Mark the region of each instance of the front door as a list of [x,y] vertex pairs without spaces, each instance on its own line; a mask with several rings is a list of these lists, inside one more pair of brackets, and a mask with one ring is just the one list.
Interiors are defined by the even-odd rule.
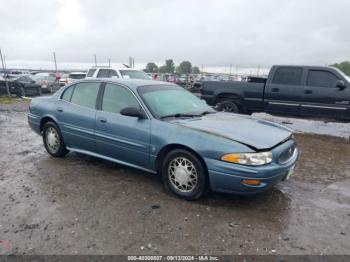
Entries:
[[304,97],[303,102],[301,106],[301,114],[306,115],[323,117],[322,116],[339,118],[340,117],[345,117],[349,116],[350,93],[348,89],[342,89],[337,86],[337,81],[341,79],[333,73],[329,71],[323,70],[316,70],[312,69],[309,70],[305,86],[304,87]]
[[140,104],[130,89],[116,84],[107,83],[104,88],[101,104],[101,110],[98,110],[96,114],[96,140],[97,152],[105,156],[110,157],[129,164],[149,169],[150,133],[151,124],[149,119],[140,119],[135,117],[125,116],[120,114],[121,110],[127,107],[135,107],[139,108]]

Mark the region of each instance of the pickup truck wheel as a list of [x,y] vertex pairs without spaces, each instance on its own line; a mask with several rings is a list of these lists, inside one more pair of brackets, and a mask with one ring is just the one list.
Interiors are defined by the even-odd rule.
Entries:
[[218,103],[217,106],[218,111],[228,112],[233,113],[239,113],[239,109],[238,105],[235,101],[229,100],[223,100]]
[[186,150],[181,149],[177,149],[168,153],[163,161],[161,173],[162,174],[163,182],[166,188],[169,189],[178,196],[187,200],[194,200],[198,199],[206,192],[207,184],[207,180],[206,171],[203,166],[201,162],[195,155],[190,152]]
[[43,139],[44,145],[46,149],[49,154],[55,157],[63,157],[69,152],[66,148],[59,127],[53,122],[50,121],[46,123],[45,124],[43,128]]

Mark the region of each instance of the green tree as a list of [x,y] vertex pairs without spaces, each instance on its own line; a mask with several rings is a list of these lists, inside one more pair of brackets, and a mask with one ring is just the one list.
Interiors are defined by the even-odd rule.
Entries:
[[192,64],[188,61],[184,61],[182,62],[181,62],[179,66],[179,70],[180,74],[190,74],[192,71]]
[[158,66],[153,62],[149,62],[148,64],[147,62],[146,69],[145,67],[144,72],[149,73],[154,73],[158,72]]
[[166,65],[164,65],[160,67],[159,66],[158,71],[160,73],[168,73],[167,70],[167,69]]
[[350,76],[350,62],[348,61],[343,61],[345,62],[337,63],[336,63],[330,66],[333,66],[344,72],[346,75]]
[[168,59],[165,61],[166,73],[174,73],[175,69],[175,65],[172,59]]
[[192,73],[195,74],[200,74],[201,73],[199,68],[196,66],[192,68]]

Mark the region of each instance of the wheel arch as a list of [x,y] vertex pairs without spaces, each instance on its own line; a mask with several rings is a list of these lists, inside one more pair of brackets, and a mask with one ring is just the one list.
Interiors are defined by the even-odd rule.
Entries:
[[157,173],[159,173],[161,169],[161,165],[162,161],[169,152],[176,149],[183,149],[188,151],[195,155],[199,160],[202,164],[205,170],[207,178],[209,179],[208,170],[207,166],[202,156],[200,156],[200,154],[191,148],[185,145],[176,143],[172,143],[174,144],[169,144],[165,146],[160,150],[158,154],[155,162],[155,166]]
[[57,120],[53,117],[49,115],[42,117],[41,121],[40,122],[40,132],[44,131],[43,130],[43,128],[45,124],[46,123],[50,121],[55,123],[58,127],[59,126]]
[[233,93],[221,92],[223,93],[218,93],[216,96],[215,103],[219,102],[220,99],[231,99],[237,101],[241,104],[242,102],[242,98],[239,94]]

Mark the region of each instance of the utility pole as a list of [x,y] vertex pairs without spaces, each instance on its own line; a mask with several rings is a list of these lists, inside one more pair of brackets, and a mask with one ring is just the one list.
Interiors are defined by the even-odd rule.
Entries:
[[55,70],[56,74],[57,72],[57,66],[56,55],[54,51],[53,53],[54,60]]
[[96,67],[97,65],[97,58],[95,53],[94,55],[94,61]]
[[109,67],[111,67],[111,62],[109,58],[108,61]]
[[[3,55],[2,54],[1,47],[0,49],[0,55],[2,63],[2,66],[5,74],[5,72],[6,68]],[[6,74],[4,76],[6,77],[4,78],[6,87],[7,95],[9,96],[11,95],[10,92],[7,79]]]
[[7,67],[6,62],[6,58],[4,54],[3,59],[4,57],[4,64],[6,70]]

